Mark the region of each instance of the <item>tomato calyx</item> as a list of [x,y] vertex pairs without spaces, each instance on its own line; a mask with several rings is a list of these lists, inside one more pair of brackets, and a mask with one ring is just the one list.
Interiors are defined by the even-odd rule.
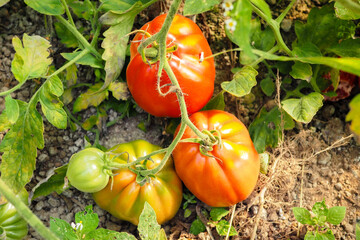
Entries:
[[219,131],[217,130],[210,130],[212,131],[207,130],[203,130],[202,133],[206,135],[207,137],[206,139],[198,138],[189,138],[181,140],[181,142],[195,143],[199,144],[199,150],[202,155],[218,159],[214,156],[209,153],[213,151],[213,146],[217,146],[222,149],[222,144],[221,135]]

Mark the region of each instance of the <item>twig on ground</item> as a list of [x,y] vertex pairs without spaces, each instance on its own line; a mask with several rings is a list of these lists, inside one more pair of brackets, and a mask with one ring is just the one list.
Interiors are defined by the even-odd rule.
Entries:
[[254,225],[252,234],[250,240],[254,240],[256,237],[257,228],[259,223],[260,218],[264,205],[265,200],[264,199],[265,193],[267,189],[267,187],[265,187],[261,190],[260,195],[260,204],[258,212],[255,219],[255,225]]
[[231,231],[232,224],[234,217],[236,208],[236,204],[235,204],[232,209],[232,213],[231,218],[229,224],[229,226],[225,240],[228,240],[230,233],[230,229]]

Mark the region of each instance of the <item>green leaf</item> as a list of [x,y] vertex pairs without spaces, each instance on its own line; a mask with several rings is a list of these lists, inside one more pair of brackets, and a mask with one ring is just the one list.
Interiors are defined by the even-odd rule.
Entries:
[[311,217],[311,216],[310,212],[306,209],[301,207],[293,207],[292,209],[295,217],[297,221],[301,223],[302,224],[306,224],[313,225],[315,224]]
[[[250,38],[251,24],[252,12],[252,8],[251,3],[247,0],[243,0],[241,1],[236,1],[234,8],[231,15],[233,20],[237,22],[236,23],[235,30],[232,32],[225,28],[226,34],[231,41],[243,49],[243,54],[245,54],[248,62],[252,61],[252,59],[256,57],[251,52]],[[247,62],[242,63],[247,64]]]
[[244,66],[241,70],[235,73],[232,81],[225,81],[221,83],[221,85],[222,89],[237,97],[241,97],[246,95],[250,93],[252,88],[253,87],[257,84],[256,79],[256,77],[258,73],[255,69],[249,66]]
[[351,130],[357,134],[358,135],[360,135],[360,94],[358,94],[352,99],[349,105],[350,109],[350,110],[346,117],[346,121],[352,121],[350,126]]
[[293,51],[292,51],[295,57],[321,57],[322,55],[321,51],[320,50],[317,46],[310,42],[307,42],[301,45],[298,45],[294,47]]
[[327,216],[328,210],[328,209],[325,203],[325,200],[321,201],[323,202],[317,202],[313,205],[312,210],[312,211],[318,218],[322,216]]
[[263,0],[250,0],[252,4],[253,4],[259,9],[270,19],[272,19],[272,16],[270,8],[268,4]]
[[260,154],[259,153],[260,163],[260,171],[261,173],[266,175],[268,171],[270,157],[269,153],[265,152]]
[[56,168],[50,176],[50,177],[41,182],[33,189],[34,193],[32,199],[35,199],[42,196],[46,196],[55,191],[59,194],[60,194],[65,190],[64,187],[64,180],[66,176],[67,166],[68,165],[63,165],[62,167]]
[[68,48],[77,48],[79,45],[78,41],[74,35],[69,31],[68,30],[63,24],[59,22],[55,22],[54,25],[56,33],[62,44],[63,44]]
[[37,153],[37,148],[41,149],[44,147],[43,130],[44,129],[41,115],[36,110],[35,106],[31,105],[31,106],[24,102],[18,100],[19,108],[19,116],[16,122],[5,136],[0,145],[0,151],[4,152],[2,156],[2,162],[0,167],[1,173],[1,178],[10,186],[15,193],[22,189],[30,180],[35,169],[35,165]]
[[61,81],[58,76],[53,76],[52,78],[48,79],[42,87],[40,91],[39,99],[41,104],[42,110],[45,116],[51,124],[60,129],[66,129],[67,125],[67,114],[63,108],[63,104],[58,97],[61,96],[63,92],[63,86]]
[[334,206],[336,207],[331,207],[328,211],[328,212],[327,216],[326,221],[334,225],[336,225],[340,224],[345,217],[346,211],[346,207],[340,206]]
[[84,240],[92,240],[96,239],[107,240],[136,240],[136,238],[132,235],[128,233],[124,232],[118,232],[111,230],[101,228],[90,232],[91,233],[86,234]]
[[[94,68],[103,68],[103,66],[102,61],[93,56],[93,55],[89,53],[85,55],[75,62],[78,64],[90,66]],[[82,52],[80,51],[76,52],[68,53],[61,53],[61,54],[66,60],[70,61]]]
[[83,129],[88,131],[89,130],[99,122],[99,119],[97,115],[93,115],[91,116],[84,121],[81,126],[82,126]]
[[360,239],[360,221],[358,220],[357,219],[356,226],[356,239]]
[[0,7],[1,7],[8,3],[10,0],[0,0]]
[[73,112],[78,112],[87,108],[90,106],[97,106],[106,99],[107,99],[108,95],[108,91],[107,90],[101,91],[99,92],[100,87],[101,89],[102,83],[100,82],[92,86],[84,93],[79,96],[75,101],[73,107]]
[[49,57],[48,59],[49,54],[48,49],[50,46],[49,42],[45,39],[39,36],[29,36],[25,33],[23,36],[23,44],[18,37],[13,37],[12,43],[16,52],[13,60],[11,66],[11,70],[15,77],[20,83],[33,78],[43,77],[52,61]]
[[17,120],[19,116],[19,107],[18,102],[14,99],[11,98],[10,94],[5,97],[5,105],[8,118],[8,121],[12,124],[14,124]]
[[320,93],[314,92],[308,95],[304,96],[299,99],[289,99],[282,101],[282,105],[284,110],[295,120],[299,122],[308,123],[310,122],[320,108],[322,107],[323,103],[323,97]]
[[255,148],[258,153],[263,153],[268,146],[273,147],[277,146],[282,133],[281,130],[281,115],[278,107],[275,107],[268,112],[263,107],[260,112],[252,123],[250,124],[249,129],[250,136],[254,143]]
[[351,57],[360,58],[360,39],[358,38],[354,39],[347,39],[340,42],[340,43],[333,46],[328,49],[330,51],[334,53],[339,56],[344,57]]
[[210,214],[211,218],[213,221],[217,221],[221,220],[221,218],[225,217],[229,212],[229,210],[223,207],[215,207],[211,208]]
[[261,24],[260,22],[257,18],[252,20],[251,37],[251,42],[254,47],[261,50],[265,51],[269,51],[274,45],[276,41],[274,34],[270,27],[268,26],[263,30],[261,30]]
[[290,74],[293,78],[298,79],[305,80],[309,82],[312,75],[313,74],[312,71],[311,65],[307,63],[303,63],[298,61],[297,60],[293,66],[292,65],[292,70],[290,73]]
[[207,110],[213,110],[215,109],[220,110],[224,110],[225,108],[224,92],[222,91],[221,91],[214,97],[203,107],[202,111]]
[[190,233],[195,235],[199,235],[198,234],[205,231],[206,229],[205,225],[202,222],[198,217],[197,219],[195,219],[192,223],[190,227]]
[[[136,15],[154,1],[144,1],[147,3],[143,4],[139,1],[138,1],[124,11],[110,11],[104,14],[100,19],[101,23],[107,25],[111,25],[111,27],[103,33],[104,37],[105,37],[101,45],[104,50],[102,57],[102,59],[106,61],[104,68],[106,72],[105,82],[101,90],[105,89],[111,82],[118,78],[123,67],[124,67],[127,45],[128,40],[130,36],[125,36],[131,31]],[[107,0],[102,2],[108,2]]]
[[64,13],[65,11],[65,9],[60,0],[40,0],[42,1],[36,0],[25,0],[25,2],[28,6],[41,13],[47,15],[60,15]]
[[266,95],[271,97],[275,90],[275,84],[271,78],[272,77],[267,76],[267,77],[261,80],[260,82],[260,86],[262,90],[265,94]]
[[153,0],[100,0],[101,4],[100,9],[105,12],[110,11],[115,12],[119,14],[127,11],[135,4],[138,2],[144,4],[148,5],[154,2]]
[[202,13],[212,9],[215,5],[220,3],[222,1],[220,0],[186,0],[185,3],[183,13],[183,15],[187,16],[188,15],[194,15]]
[[350,38],[355,34],[355,25],[352,21],[347,21],[336,18],[334,12],[334,8],[332,4],[328,4],[320,8],[312,8],[308,16],[307,23],[303,24],[299,22],[295,22],[295,30],[298,40],[299,45],[302,45],[303,43],[310,42],[316,45],[320,50],[324,50],[331,46],[336,44],[340,41],[338,40]]
[[232,225],[231,228],[229,222],[225,220],[221,220],[220,222],[216,224],[216,229],[219,235],[222,236],[226,236],[229,230],[229,229],[230,228],[229,237],[230,236],[236,236],[238,234],[234,227]]
[[86,206],[84,211],[79,212],[75,214],[75,221],[76,223],[80,223],[84,226],[83,227],[80,231],[81,231],[81,235],[85,234],[85,235],[94,230],[98,227],[99,221],[98,215],[97,214],[93,212],[92,205],[87,205],[89,206]]
[[159,236],[160,226],[157,222],[155,212],[151,206],[148,202],[145,202],[143,211],[142,212],[139,218],[139,223],[138,228],[139,234],[142,240],[151,240],[158,239]]
[[188,218],[192,213],[193,212],[189,209],[187,207],[184,211],[184,218]]
[[112,92],[113,96],[118,100],[122,100],[126,101],[130,96],[129,89],[128,91],[127,84],[124,82],[112,81],[114,82],[111,82],[108,89]]
[[343,1],[336,1],[334,6],[335,8],[335,12],[337,17],[344,20],[355,20],[360,18],[360,11],[359,13],[360,5],[360,0],[355,0],[351,1],[355,4],[358,3],[358,10],[357,10],[353,7],[350,6],[348,7],[341,2]]
[[69,6],[77,17],[82,18],[83,18],[86,20],[91,20],[92,16],[93,18],[94,13],[96,10],[90,0],[81,1],[71,0],[67,0]]
[[159,240],[167,240],[167,238],[164,228],[161,228],[159,235]]
[[65,221],[61,219],[50,217],[50,230],[58,237],[63,240],[78,240],[78,238],[75,233],[74,229],[70,226],[70,224]]

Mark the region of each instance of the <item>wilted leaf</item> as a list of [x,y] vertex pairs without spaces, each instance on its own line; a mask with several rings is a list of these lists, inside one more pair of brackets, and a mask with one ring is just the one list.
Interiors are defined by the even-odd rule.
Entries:
[[350,109],[350,110],[346,117],[346,121],[352,121],[350,126],[351,130],[355,132],[358,135],[360,135],[360,94],[358,94],[352,99],[349,105]]
[[289,99],[282,101],[282,105],[284,110],[295,120],[299,122],[308,123],[309,123],[320,108],[322,107],[323,103],[323,97],[320,93],[314,92],[302,97],[298,99]]
[[35,169],[35,165],[37,153],[37,148],[41,149],[44,147],[43,130],[43,124],[41,115],[36,110],[35,106],[26,103],[18,100],[20,114],[16,122],[5,136],[0,145],[0,151],[3,152],[2,158],[2,162],[0,167],[1,171],[1,177],[12,189],[15,193],[22,189],[30,180]]
[[145,202],[143,211],[142,212],[139,218],[139,223],[138,228],[139,234],[142,240],[149,240],[158,239],[159,236],[160,226],[157,222],[155,212],[151,206],[148,202]]
[[41,13],[47,15],[60,15],[64,13],[65,11],[65,9],[60,0],[40,0],[42,1],[36,0],[25,0],[25,2],[28,6]]
[[73,112],[78,112],[87,108],[90,106],[97,106],[102,102],[108,97],[108,92],[107,90],[101,91],[99,92],[100,87],[101,89],[102,83],[100,82],[92,86],[84,93],[79,96],[75,101],[73,107]]
[[208,10],[212,9],[213,6],[220,3],[222,1],[220,0],[200,0],[202,1],[196,0],[186,0],[185,3],[183,13],[185,16],[188,15],[193,15],[208,11]]
[[18,37],[14,37],[12,41],[14,48],[16,52],[11,66],[11,70],[17,80],[20,82],[26,81],[28,79],[43,77],[52,61],[49,57],[48,59],[49,54],[48,49],[50,46],[49,42],[45,39],[39,36],[29,36],[25,33],[23,36],[23,44]]
[[17,120],[19,116],[19,107],[18,102],[14,99],[12,99],[10,95],[7,95],[5,98],[5,105],[8,118],[11,124],[14,124]]
[[221,85],[222,89],[226,91],[235,96],[240,97],[244,96],[250,93],[252,88],[253,87],[257,84],[256,79],[256,77],[258,73],[255,69],[249,66],[244,66],[240,71],[236,72],[234,76],[232,81],[225,81],[221,83]]
[[266,175],[268,171],[270,157],[269,153],[265,152],[261,154],[259,154],[260,160],[260,171],[261,173]]
[[113,96],[118,100],[126,100],[130,97],[130,93],[125,82],[120,82],[114,81],[112,82],[111,82],[108,89],[112,92]]

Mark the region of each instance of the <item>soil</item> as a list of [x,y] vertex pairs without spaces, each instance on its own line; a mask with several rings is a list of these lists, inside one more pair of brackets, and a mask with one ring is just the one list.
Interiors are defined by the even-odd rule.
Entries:
[[[349,123],[345,122],[349,99],[336,102],[326,102],[310,124],[297,124],[294,130],[285,132],[282,142],[278,148],[268,149],[271,156],[268,173],[259,177],[258,185],[252,195],[246,200],[237,204],[232,224],[239,234],[229,239],[250,239],[252,235],[256,235],[255,239],[303,239],[308,228],[297,223],[291,209],[300,206],[310,209],[315,202],[324,200],[328,206],[346,206],[346,216],[341,224],[332,228],[337,239],[355,239],[355,224],[360,215],[360,148],[359,139],[350,134]],[[24,33],[51,37],[51,51],[53,56],[59,55],[63,48],[52,31],[43,27],[44,17],[18,1],[13,1],[0,9],[0,91],[4,91],[16,85],[16,81],[12,75],[10,69],[14,53],[11,41],[14,36],[22,37]],[[85,206],[92,204],[100,220],[100,227],[118,231],[125,231],[137,235],[136,227],[129,223],[118,220],[97,206],[90,195],[71,188],[59,195],[55,193],[35,199],[29,207],[48,226],[51,217],[57,217],[69,222],[74,222],[74,213],[84,210]],[[52,169],[67,163],[72,154],[84,148],[84,136],[94,141],[94,133],[80,129],[75,131],[57,129],[45,121],[45,148],[38,151],[36,170],[32,182],[26,187],[30,190],[50,173]],[[104,131],[99,142],[106,147],[138,139],[145,139],[154,144],[166,146],[172,137],[163,130],[169,124],[169,120],[152,117],[148,120],[148,115],[139,109],[135,116],[121,118],[112,126]],[[217,234],[214,226],[210,225],[210,232],[205,232],[195,236],[189,233],[191,223],[197,216],[196,209],[209,208],[198,200],[197,204],[190,204],[189,208],[192,212],[189,218],[184,218],[184,211],[181,207],[175,218],[162,226],[169,239],[223,239]],[[254,87],[251,97],[239,98],[226,95],[226,110],[233,113],[248,126],[262,107],[276,104],[273,98],[259,97],[259,87]],[[197,15],[196,21],[207,37],[214,53],[219,52],[232,47],[231,43],[225,36],[221,14],[209,13]],[[289,32],[285,39],[293,39],[293,20],[305,20],[310,9],[323,3],[315,1],[300,0],[287,17],[288,21],[287,26],[281,27]],[[217,83],[215,92],[219,91],[218,83],[232,79],[231,69],[237,64],[237,53],[228,53],[216,58]],[[168,3],[160,1],[137,17],[135,26],[139,27],[143,24],[168,8]],[[38,84],[36,81],[29,81],[21,89],[12,94],[13,98],[28,101]],[[269,1],[274,15],[280,14],[289,1]],[[86,68],[80,68],[79,81],[87,81]],[[41,239],[39,235],[31,228],[27,239]],[[114,120],[120,116],[117,112],[110,110],[108,114],[108,120]],[[91,108],[80,113],[84,119],[96,110]],[[147,132],[137,128],[140,122],[146,122]],[[4,110],[4,98],[0,96],[0,111]],[[56,64],[61,64],[61,60],[54,58]],[[0,142],[6,133],[0,134]],[[225,219],[230,220],[231,212]]]

